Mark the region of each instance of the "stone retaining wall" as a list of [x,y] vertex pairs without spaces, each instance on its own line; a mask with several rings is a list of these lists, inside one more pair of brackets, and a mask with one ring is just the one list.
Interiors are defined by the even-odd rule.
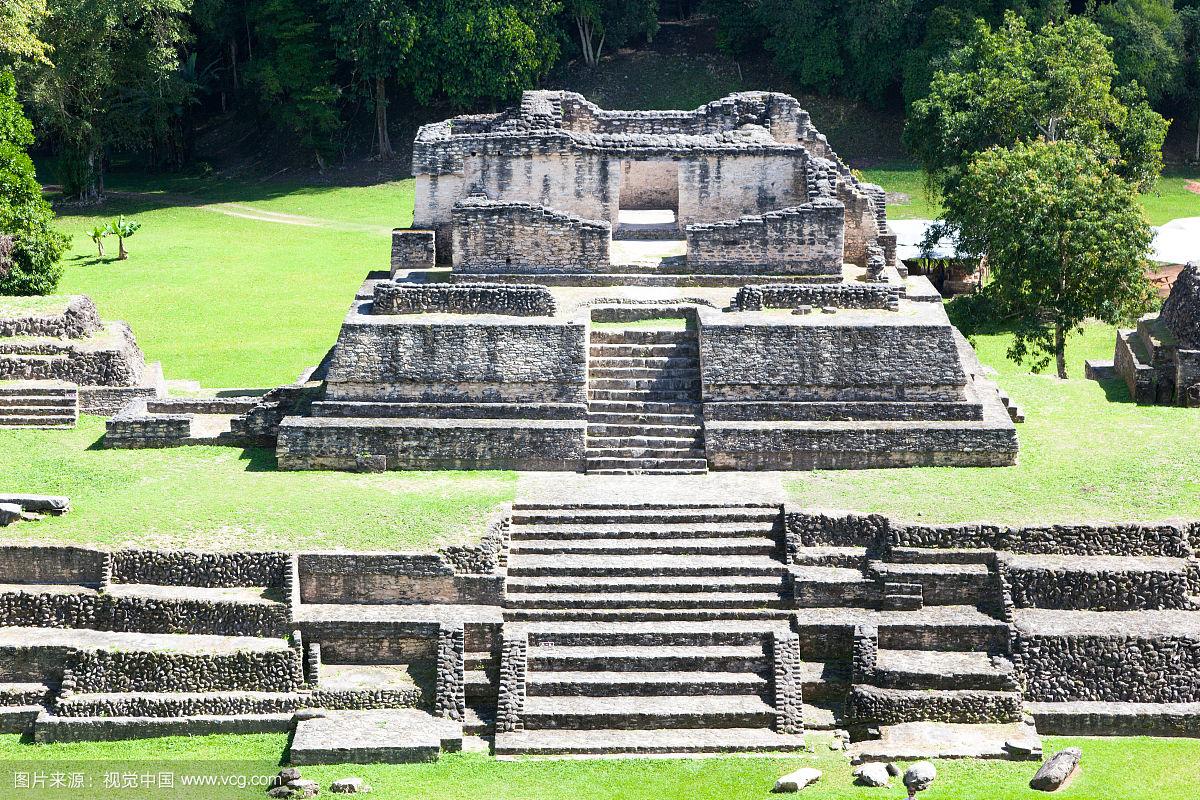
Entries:
[[96,307],[89,297],[77,295],[69,298],[65,310],[60,314],[49,315],[31,314],[16,316],[0,317],[0,338],[9,337],[44,337],[78,339],[87,337],[101,330],[101,321]]
[[496,202],[483,197],[470,197],[455,204],[452,211],[454,271],[460,273],[555,273],[605,272],[610,268],[611,227],[608,222],[560,212],[542,205],[520,202]]
[[105,692],[194,692],[239,691],[292,692],[304,685],[300,661],[291,649],[264,651],[245,651],[233,653],[181,653],[161,651],[80,651],[66,661],[75,681],[75,691],[92,693]]
[[556,309],[555,300],[547,287],[538,285],[457,283],[453,284],[400,284],[384,281],[376,284],[371,311],[375,315],[398,314],[448,313],[459,314],[487,314],[521,316],[554,316]]
[[899,288],[877,284],[768,284],[764,285],[748,285],[741,288],[730,304],[737,311],[755,311],[772,308],[778,309],[795,308],[799,306],[898,310]]
[[1019,693],[964,690],[945,690],[936,694],[921,692],[900,692],[855,684],[847,701],[848,707],[847,715],[859,722],[886,725],[923,721],[968,724],[982,724],[1020,721],[1022,712],[1022,699]]
[[1008,565],[1007,572],[1014,604],[1017,608],[1071,609],[1105,611],[1172,609],[1186,609],[1191,607],[1188,573],[1182,570],[1175,572],[1124,567],[1118,563],[1106,569],[1084,570],[1040,566],[1029,569]]
[[771,637],[772,659],[773,695],[776,717],[776,731],[785,734],[800,734],[804,731],[803,708],[803,670],[800,653],[800,640],[798,634],[790,632],[775,632]]
[[687,267],[696,272],[749,274],[754,273],[812,275],[839,275],[843,264],[844,209],[843,204],[833,199],[819,198],[813,202],[735,219],[686,225]]
[[171,447],[185,443],[191,437],[193,416],[187,413],[166,414],[149,412],[147,399],[141,398],[132,401],[117,414],[106,421],[105,446],[126,449],[142,449]]
[[462,625],[441,625],[438,632],[436,655],[436,685],[434,705],[434,714],[456,720],[463,720],[466,712],[465,681],[465,631]]
[[150,583],[217,588],[222,587],[279,587],[283,585],[288,555],[281,552],[207,552],[179,550],[124,549],[113,552],[113,581],[121,583]]
[[1027,700],[1052,702],[1084,700],[1154,703],[1181,703],[1200,702],[1200,639],[1187,636],[1144,637],[1135,635],[1031,635],[1022,631],[1017,637],[1015,648],[1022,656]]

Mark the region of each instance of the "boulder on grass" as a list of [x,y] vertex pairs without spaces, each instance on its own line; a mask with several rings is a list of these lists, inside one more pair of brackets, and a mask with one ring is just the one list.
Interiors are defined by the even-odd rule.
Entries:
[[11,503],[0,503],[0,526],[6,526],[20,520],[22,515],[22,506]]
[[804,767],[777,779],[773,790],[778,793],[788,793],[797,792],[820,779],[822,772],[814,768]]
[[911,798],[918,792],[927,790],[937,777],[936,769],[932,763],[925,761],[913,763],[904,773],[903,782]]
[[294,796],[300,798],[309,798],[316,797],[319,793],[320,787],[316,781],[301,778],[296,780],[289,781],[287,785],[294,793]]
[[877,787],[884,787],[888,786],[891,776],[886,765],[878,762],[869,762],[856,767],[853,773],[857,783],[864,786]]
[[1082,754],[1080,749],[1072,747],[1057,752],[1049,759],[1043,763],[1029,784],[1031,788],[1039,791],[1052,792],[1062,787],[1078,767]]

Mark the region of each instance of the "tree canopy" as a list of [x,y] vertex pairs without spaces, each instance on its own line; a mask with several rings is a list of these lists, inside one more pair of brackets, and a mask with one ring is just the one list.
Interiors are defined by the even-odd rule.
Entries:
[[1089,148],[1075,141],[1021,141],[1008,148],[993,145],[972,159],[956,192],[947,196],[945,219],[964,250],[987,258],[992,278],[986,290],[997,311],[1014,322],[1015,339],[1008,356],[1016,361],[1031,360],[1036,371],[1046,367],[1053,357],[1059,378],[1067,378],[1064,350],[1066,334],[1081,328],[1087,318],[1117,324],[1147,309],[1153,293],[1145,275],[1149,265],[1146,255],[1152,236],[1132,188]]
[[0,74],[0,240],[5,240],[3,256],[0,260],[0,295],[46,294],[54,290],[61,276],[60,259],[67,246],[67,239],[53,227],[53,215],[49,205],[42,197],[41,186],[36,178],[33,164],[25,149],[33,142],[32,125],[25,116],[16,95],[16,84],[11,71],[3,70]]
[[934,76],[928,96],[913,104],[906,127],[906,143],[923,165],[933,189],[950,196],[975,155],[991,147],[1038,139],[1077,141],[1140,190],[1150,189],[1163,167],[1161,150],[1168,123],[1150,108],[1137,85],[1117,85],[1117,68],[1107,47],[1109,39],[1089,20],[1078,16],[1047,24],[1038,31],[1031,30],[1022,17],[1009,13],[998,29],[979,22],[974,39],[953,54]]

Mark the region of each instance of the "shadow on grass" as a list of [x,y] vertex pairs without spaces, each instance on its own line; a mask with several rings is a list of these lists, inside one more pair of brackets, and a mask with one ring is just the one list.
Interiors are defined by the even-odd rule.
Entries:
[[269,472],[278,471],[277,457],[273,450],[263,447],[245,447],[238,459],[246,462],[245,472]]
[[1106,399],[1111,402],[1131,404],[1134,402],[1129,392],[1127,384],[1122,378],[1112,378],[1098,381],[1104,392]]

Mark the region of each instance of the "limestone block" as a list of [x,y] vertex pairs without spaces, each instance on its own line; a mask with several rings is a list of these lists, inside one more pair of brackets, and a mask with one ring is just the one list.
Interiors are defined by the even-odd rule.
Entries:
[[1030,787],[1036,790],[1050,792],[1056,791],[1064,785],[1078,767],[1082,754],[1080,749],[1072,747],[1057,752],[1051,758],[1044,762],[1030,782]]
[[805,767],[788,774],[778,779],[775,784],[774,791],[778,793],[788,793],[797,792],[814,783],[820,779],[822,775],[821,771],[814,768]]
[[891,778],[887,765],[877,762],[870,762],[859,766],[853,772],[857,784],[872,787],[887,787]]

